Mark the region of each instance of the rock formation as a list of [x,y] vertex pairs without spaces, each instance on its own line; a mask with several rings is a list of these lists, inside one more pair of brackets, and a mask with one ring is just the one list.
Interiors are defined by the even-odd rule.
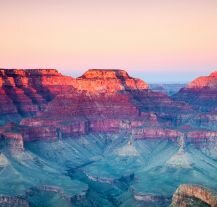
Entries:
[[184,184],[180,186],[179,187],[174,194],[172,200],[172,207],[181,207],[196,206],[200,207],[205,206],[216,207],[217,205],[217,193],[211,190],[201,186],[195,185],[188,185]]
[[209,76],[205,76],[197,78],[190,83],[176,94],[174,95],[174,99],[177,100],[186,102],[192,105],[194,108],[198,109],[203,112],[208,112],[214,110],[217,106],[217,101],[216,103],[217,97],[217,72],[212,72]]
[[0,195],[0,206],[5,207],[28,207],[30,206],[28,202],[25,200],[21,198],[17,197],[6,196]]
[[[24,70],[12,69],[0,69],[0,91],[1,95],[0,100],[1,105],[0,110],[1,117],[0,122],[2,126],[12,121],[18,124],[19,130],[15,130],[12,135],[10,131],[6,133],[3,126],[2,127],[2,136],[9,140],[17,141],[18,140],[30,141],[43,139],[54,140],[66,137],[73,137],[90,133],[117,133],[123,130],[133,135],[134,139],[144,139],[151,138],[176,140],[185,133],[186,141],[193,142],[196,140],[211,139],[216,137],[215,126],[217,122],[216,116],[217,112],[213,109],[216,103],[216,73],[212,73],[210,76],[197,79],[181,90],[172,98],[165,94],[150,90],[147,84],[142,80],[130,77],[126,71],[122,70],[116,70],[90,69],[80,77],[76,78],[64,76],[54,69],[28,69]],[[212,107],[212,112],[206,113],[202,111],[203,106],[210,111]],[[7,137],[15,137],[17,136],[21,137],[19,139]],[[22,144],[20,143],[18,148],[22,149]],[[205,104],[211,100],[210,105]],[[205,129],[201,133],[201,128]]]

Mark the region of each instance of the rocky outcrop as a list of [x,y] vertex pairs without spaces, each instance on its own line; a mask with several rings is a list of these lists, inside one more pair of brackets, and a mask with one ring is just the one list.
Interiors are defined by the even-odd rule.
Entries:
[[25,151],[24,150],[24,143],[22,134],[18,133],[10,132],[6,132],[7,133],[3,133],[2,137],[3,135],[4,138],[6,142],[7,146],[11,153],[16,153]]
[[169,129],[157,128],[137,128],[132,131],[132,136],[136,139],[167,139],[176,140],[183,135],[182,134],[182,133],[176,130]]
[[214,72],[207,76],[200,77],[194,80],[176,94],[173,96],[174,100],[176,100],[186,102],[190,104],[195,108],[198,110],[206,112],[214,110],[217,106],[217,101],[216,103],[217,97],[217,72]]
[[98,92],[105,93],[111,93],[128,90],[144,90],[148,89],[148,86],[144,81],[130,77],[126,71],[122,70],[118,70],[110,69],[112,70],[96,69],[90,69],[80,77],[76,79],[76,84],[75,88],[79,90],[83,90],[95,93]]
[[6,69],[0,69],[0,92],[2,95],[1,99],[2,99],[1,103],[0,114],[4,114],[8,112],[20,115],[21,116],[35,115],[36,113],[44,108],[48,101],[52,98],[52,94],[50,92],[49,87],[56,79],[56,77],[62,77],[56,70],[44,70],[46,69],[38,70],[28,70]]
[[173,196],[172,201],[171,207],[181,207],[196,206],[201,207],[205,206],[216,207],[217,205],[217,196],[216,192],[213,191],[204,187],[196,185],[189,185],[183,184],[177,189]]
[[2,145],[6,146],[7,150],[9,150],[11,154],[12,153],[16,153],[23,152],[24,150],[24,144],[22,131],[19,126],[13,123],[10,123],[1,127],[0,128],[0,132],[1,142],[5,144]]
[[171,198],[169,197],[164,196],[160,195],[144,194],[136,194],[135,192],[134,197],[134,198],[136,201],[143,202],[141,203],[145,206],[168,206]]
[[212,73],[208,76],[204,76],[197,78],[187,85],[187,88],[190,89],[202,89],[206,88],[213,89],[217,89],[217,71],[216,71]]
[[3,207],[28,207],[30,206],[28,202],[27,201],[23,199],[18,197],[14,197],[8,196],[0,195],[0,206]]

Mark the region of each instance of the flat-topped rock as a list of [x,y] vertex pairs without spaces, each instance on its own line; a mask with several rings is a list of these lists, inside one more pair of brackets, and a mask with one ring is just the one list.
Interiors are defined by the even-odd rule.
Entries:
[[126,71],[125,70],[117,69],[89,69],[88,71],[83,74],[80,78],[95,79],[126,79],[130,78],[130,77]]
[[206,88],[213,89],[217,89],[217,71],[215,71],[208,76],[202,76],[197,78],[187,85],[187,88],[190,89],[201,89]]
[[120,91],[131,90],[143,90],[148,89],[148,84],[146,83],[142,80],[136,78],[130,77],[126,71],[125,70],[113,69],[91,69],[86,72],[80,77],[76,79],[76,83],[74,86],[75,88],[93,93],[115,93]]
[[53,75],[51,76],[55,75],[60,76],[61,74],[55,69],[0,69],[0,76],[10,76],[8,77],[13,76],[11,77],[16,76],[31,76],[40,75],[38,76],[47,75]]

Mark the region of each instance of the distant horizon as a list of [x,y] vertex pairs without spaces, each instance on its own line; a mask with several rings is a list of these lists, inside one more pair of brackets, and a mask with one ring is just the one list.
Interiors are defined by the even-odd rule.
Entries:
[[0,27],[2,31],[0,38],[1,61],[0,65],[6,68],[25,68],[26,65],[30,68],[57,68],[64,74],[74,76],[79,76],[89,68],[121,68],[126,69],[131,75],[142,79],[148,82],[189,82],[195,78],[202,75],[207,75],[217,69],[217,1],[209,0],[166,0],[162,1],[156,0],[151,1],[143,0],[112,0],[108,1],[100,0],[81,0],[77,1],[71,0],[47,0],[43,1],[23,0],[2,0],[0,8]]
[[180,77],[186,77],[186,79],[172,79],[171,76],[174,77],[177,72],[173,73],[175,74],[170,74],[169,79],[165,78],[165,79],[161,77],[165,76],[169,76],[163,72],[154,73],[150,71],[135,71],[129,70],[125,68],[90,68],[82,70],[68,69],[66,70],[58,68],[53,67],[53,68],[48,67],[44,67],[32,68],[31,67],[19,68],[15,67],[11,68],[0,67],[0,69],[11,70],[9,69],[25,70],[29,70],[34,69],[32,70],[43,69],[51,69],[56,70],[63,75],[67,76],[71,76],[73,78],[77,78],[83,75],[86,71],[91,70],[123,70],[127,72],[131,77],[141,79],[149,84],[187,84],[197,78],[201,76],[208,76],[208,75],[217,70],[209,70],[209,72],[205,71],[204,73],[198,73],[200,72],[195,73],[185,74],[180,75],[181,73],[177,76]]

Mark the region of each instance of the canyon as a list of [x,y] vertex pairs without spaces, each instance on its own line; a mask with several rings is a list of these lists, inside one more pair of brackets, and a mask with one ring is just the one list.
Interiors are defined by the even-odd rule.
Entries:
[[[112,206],[128,207],[133,206],[169,206],[171,202],[174,207],[193,206],[187,202],[193,197],[202,201],[202,205],[215,206],[212,202],[212,197],[207,196],[208,188],[216,189],[217,181],[215,177],[217,161],[217,72],[194,80],[176,92],[166,93],[159,90],[154,90],[144,81],[130,76],[126,71],[118,69],[90,69],[81,76],[77,78],[62,75],[56,69],[0,69],[0,169],[2,186],[0,188],[0,194],[4,195],[0,201],[6,206],[13,206],[9,203],[21,203],[25,206],[40,206],[48,196],[47,206]],[[207,187],[202,190],[198,187],[180,185],[184,183],[203,185]],[[206,193],[202,197],[197,193],[202,191]],[[19,186],[13,189],[8,183]],[[104,195],[97,189],[104,190]],[[41,175],[42,169],[46,175]],[[38,179],[32,179],[31,175]],[[56,199],[56,205],[52,202]]]

